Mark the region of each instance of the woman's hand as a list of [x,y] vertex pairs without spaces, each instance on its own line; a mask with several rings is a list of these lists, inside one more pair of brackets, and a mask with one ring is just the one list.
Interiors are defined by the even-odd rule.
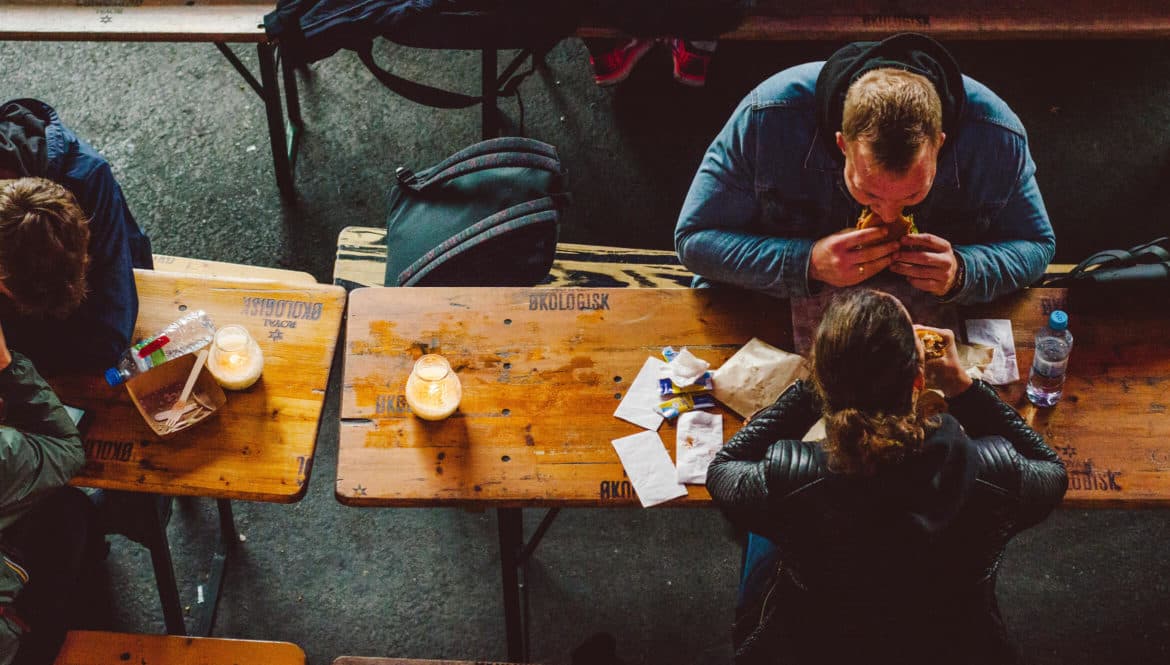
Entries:
[[[972,385],[973,381],[960,364],[956,342],[953,332],[949,329],[915,325],[915,330],[929,330],[943,337],[947,341],[942,357],[924,362],[927,386],[937,387],[944,395],[948,400],[964,392]],[[916,342],[921,348],[922,344],[920,339]]]

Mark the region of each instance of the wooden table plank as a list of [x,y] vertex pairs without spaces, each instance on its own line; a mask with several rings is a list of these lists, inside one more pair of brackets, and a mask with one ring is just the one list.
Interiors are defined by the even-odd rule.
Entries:
[[186,273],[246,280],[251,279],[289,283],[317,284],[316,279],[309,272],[259,266],[255,266],[176,256],[153,254],[154,270],[163,272]]
[[267,38],[263,24],[263,15],[273,10],[274,2],[235,0],[84,0],[68,3],[57,0],[0,0],[0,40],[131,41],[197,42],[217,41],[240,43],[266,42]]
[[304,665],[306,659],[303,650],[295,644],[281,642],[176,636],[131,634],[91,631],[70,631],[54,665],[108,665],[119,663],[150,665]]
[[[642,430],[611,415],[647,357],[658,355],[665,344],[683,345],[718,366],[754,335],[776,345],[792,347],[788,309],[761,295],[721,300],[714,291],[678,289],[581,289],[370,288],[353,291],[350,301],[337,494],[341,502],[356,505],[439,505],[454,503],[499,506],[636,504],[636,499],[609,441]],[[464,387],[462,405],[452,418],[433,424],[411,416],[401,394],[413,361],[427,349],[444,353],[458,372]],[[729,436],[740,424],[737,416],[725,411],[725,431]],[[693,487],[689,500],[702,503],[709,499],[704,487]],[[674,424],[665,424],[660,431],[673,448]]]
[[339,287],[299,282],[262,281],[136,270],[140,306],[135,338],[153,334],[186,312],[203,308],[218,326],[241,323],[255,336],[265,356],[264,376],[248,391],[228,393],[228,403],[213,417],[164,441],[154,436],[130,400],[125,387],[111,388],[99,376],[70,376],[51,379],[62,400],[90,411],[95,418],[85,437],[87,464],[73,484],[143,492],[292,503],[303,497],[312,462],[329,373],[345,303],[345,292]]
[[[1112,0],[1106,3],[1095,0],[964,0],[901,0],[894,2],[871,0],[758,0],[747,19],[735,29],[719,36],[720,40],[794,41],[799,40],[866,40],[881,39],[899,31],[921,32],[942,39],[1075,39],[1164,38],[1170,36],[1170,15],[1163,0]],[[621,34],[611,27],[590,25],[579,29],[578,34],[587,37],[615,36]]]
[[[637,503],[609,441],[642,430],[611,415],[643,361],[666,345],[687,346],[716,366],[754,335],[783,348],[793,348],[787,305],[755,295],[672,289],[367,289],[353,291],[349,311],[337,494],[339,501],[352,505],[608,506]],[[1053,409],[1036,409],[1023,397],[1023,383],[1032,359],[1034,334],[1052,309],[1066,306],[1064,289],[1037,289],[964,312],[964,318],[1011,318],[1022,381],[1003,390],[1005,395],[1069,463],[1071,483],[1066,505],[1088,507],[1170,505],[1170,345],[1170,316],[1162,312],[1125,312],[1108,316],[1072,311],[1070,328],[1076,337],[1063,401]],[[438,350],[451,360],[464,384],[463,404],[455,416],[437,424],[411,417],[400,394],[413,360],[426,350]],[[688,497],[671,505],[702,505],[710,501],[704,487],[691,487]],[[674,425],[666,422],[659,431],[673,457]],[[724,410],[725,437],[739,429],[739,419]],[[585,311],[577,305],[604,302],[606,309]]]

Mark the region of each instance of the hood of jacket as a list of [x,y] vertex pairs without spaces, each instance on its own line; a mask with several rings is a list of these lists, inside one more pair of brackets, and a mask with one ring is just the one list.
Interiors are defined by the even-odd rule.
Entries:
[[919,452],[907,456],[902,463],[883,469],[875,477],[843,479],[860,491],[852,496],[864,498],[870,507],[880,510],[889,525],[907,536],[930,537],[941,532],[954,521],[968,501],[975,484],[978,467],[976,452],[964,430],[953,417],[943,414],[941,425],[927,436]]
[[6,101],[0,108],[0,177],[47,177],[49,168],[49,128],[56,120],[56,115],[52,108],[41,102],[29,99]]
[[952,143],[957,134],[966,99],[961,72],[955,59],[941,44],[929,37],[915,33],[899,33],[879,42],[854,42],[835,52],[825,63],[816,81],[815,98],[817,113],[818,133],[834,155],[838,152],[835,136],[842,126],[843,107],[846,93],[850,85],[866,72],[881,68],[896,68],[922,75],[932,82],[941,99],[943,115],[943,130],[948,136],[948,143]]

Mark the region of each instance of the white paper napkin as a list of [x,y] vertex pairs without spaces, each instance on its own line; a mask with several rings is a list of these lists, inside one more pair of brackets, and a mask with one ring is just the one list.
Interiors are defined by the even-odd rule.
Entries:
[[680,414],[677,426],[676,442],[677,482],[691,484],[705,484],[707,470],[714,457],[724,444],[721,414],[701,411],[692,411]]
[[677,481],[675,468],[657,432],[646,431],[611,441],[643,507],[650,507],[687,494],[686,486]]
[[707,371],[710,366],[708,362],[697,357],[684,347],[669,363],[669,376],[674,384],[681,387],[693,384]]
[[666,363],[653,357],[648,357],[616,409],[614,416],[649,430],[657,430],[663,420],[663,416],[653,409],[663,400],[659,394],[658,378]]
[[967,340],[973,344],[983,344],[995,348],[991,363],[983,372],[983,379],[992,384],[1001,385],[1016,382],[1020,378],[1012,330],[1011,321],[1006,319],[971,319],[966,321]]

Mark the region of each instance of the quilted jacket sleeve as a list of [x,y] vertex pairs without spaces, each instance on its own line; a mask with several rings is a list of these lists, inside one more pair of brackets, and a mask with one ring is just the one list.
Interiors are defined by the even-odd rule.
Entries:
[[964,427],[973,439],[992,439],[980,446],[981,474],[991,478],[1009,478],[1017,481],[1009,484],[1018,491],[1021,510],[1020,528],[1027,527],[1044,519],[1062,500],[1068,485],[1068,476],[1063,461],[1047,444],[1042,436],[1028,425],[1015,409],[1001,399],[993,387],[982,381],[975,381],[971,388],[949,401],[950,412]]
[[738,432],[727,443],[714,459],[708,470],[707,488],[715,502],[734,523],[757,532],[766,524],[767,507],[772,495],[783,496],[791,483],[798,483],[810,472],[815,471],[815,446],[798,441],[817,420],[820,414],[813,391],[804,381],[797,381],[772,405],[758,413]]

